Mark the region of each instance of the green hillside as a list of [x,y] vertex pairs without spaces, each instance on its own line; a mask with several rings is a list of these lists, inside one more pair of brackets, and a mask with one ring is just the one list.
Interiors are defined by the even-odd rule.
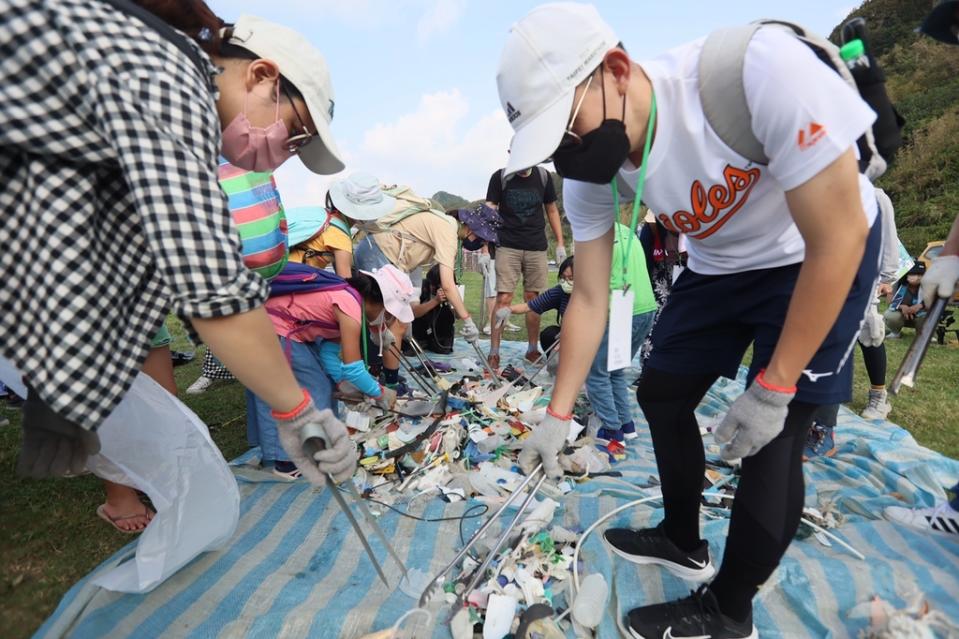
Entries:
[[[895,205],[900,237],[912,253],[919,253],[930,240],[944,239],[959,208],[959,46],[948,46],[914,32],[935,2],[928,0],[867,0],[848,17],[865,17],[870,33],[870,45],[887,75],[887,89],[896,107],[906,119],[905,143],[889,170],[878,182],[889,194]],[[838,42],[839,24],[830,38]]]

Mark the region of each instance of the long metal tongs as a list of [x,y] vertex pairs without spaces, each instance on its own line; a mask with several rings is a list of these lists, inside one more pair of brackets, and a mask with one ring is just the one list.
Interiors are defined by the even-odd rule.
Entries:
[[[422,608],[426,606],[435,591],[443,585],[445,576],[468,554],[470,550],[483,536],[486,531],[499,517],[512,502],[538,477],[536,484],[530,491],[516,515],[498,540],[487,558],[474,574],[470,587],[458,598],[457,603],[462,604],[463,597],[468,596],[469,592],[478,580],[521,517],[525,512],[528,505],[535,496],[546,477],[540,463],[530,473],[495,513],[491,515],[447,565],[432,579],[420,596],[418,606]],[[454,605],[454,614],[458,606]]]
[[523,375],[518,377],[507,384],[491,390],[476,397],[476,402],[481,404],[494,405],[498,403],[501,398],[514,389],[521,379],[526,379],[521,388],[525,389],[530,385],[532,380],[547,366],[550,359],[557,351],[559,340],[557,340],[545,351],[541,362],[533,373],[529,376]]
[[[378,575],[386,586],[390,585],[381,565],[368,540],[332,476],[327,473],[327,481],[333,497],[355,531],[363,547],[373,564]],[[351,496],[367,523],[383,544],[389,554],[399,566],[404,576],[408,573],[407,568],[373,516],[365,502],[361,497],[352,481],[344,482],[347,491]],[[302,447],[309,459],[313,459],[314,454],[327,446],[326,435],[321,425],[317,424],[306,424],[303,429],[301,436]]]
[[440,392],[439,388],[427,382],[425,378],[418,373],[415,368],[401,350],[396,344],[392,344],[389,348],[398,359],[401,364],[414,381],[418,384],[425,393],[430,396],[434,396]]

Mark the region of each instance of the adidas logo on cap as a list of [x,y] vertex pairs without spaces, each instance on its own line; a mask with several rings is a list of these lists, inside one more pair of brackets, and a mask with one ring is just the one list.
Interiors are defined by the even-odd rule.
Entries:
[[511,123],[519,117],[521,116],[521,112],[514,107],[511,103],[507,102],[507,107],[506,111],[509,123]]

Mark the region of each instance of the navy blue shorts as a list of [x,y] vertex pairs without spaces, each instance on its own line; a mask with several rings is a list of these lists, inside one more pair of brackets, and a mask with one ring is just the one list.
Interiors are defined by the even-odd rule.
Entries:
[[[715,276],[697,274],[686,268],[674,284],[664,308],[652,332],[652,351],[646,367],[678,374],[711,374],[734,378],[748,346],[753,344],[753,357],[748,376],[749,383],[768,364],[778,341],[801,265],[796,265]],[[851,400],[853,368],[850,357],[878,276],[878,267],[881,244],[881,221],[878,215],[868,237],[865,253],[846,301],[837,320],[798,383],[797,400],[815,404],[843,403]]]

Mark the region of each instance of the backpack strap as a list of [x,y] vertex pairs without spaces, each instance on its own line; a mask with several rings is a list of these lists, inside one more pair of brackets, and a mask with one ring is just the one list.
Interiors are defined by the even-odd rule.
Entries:
[[710,33],[705,40],[699,63],[699,95],[707,122],[720,139],[735,152],[755,163],[764,165],[770,163],[761,143],[754,135],[743,80],[743,70],[746,51],[753,36],[761,27],[761,23],[750,24],[721,29]]

